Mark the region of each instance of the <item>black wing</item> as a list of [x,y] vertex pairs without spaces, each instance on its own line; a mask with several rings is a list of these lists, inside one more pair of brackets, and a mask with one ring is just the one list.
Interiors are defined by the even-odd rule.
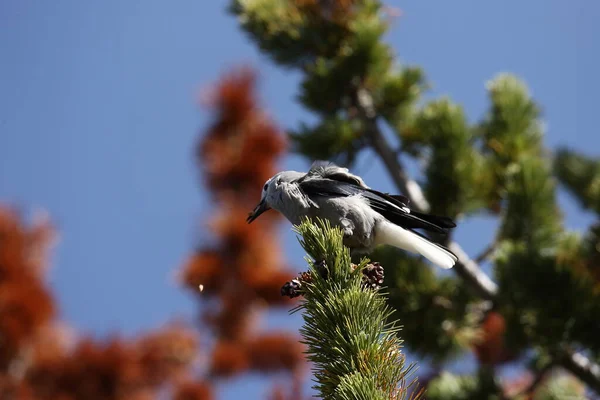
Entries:
[[448,229],[456,226],[451,219],[445,217],[441,217],[405,210],[408,204],[401,200],[405,196],[393,196],[371,189],[347,182],[324,178],[326,179],[305,179],[298,183],[304,193],[310,197],[316,196],[339,197],[344,197],[359,194],[367,198],[372,209],[376,211],[390,221],[405,228],[414,229],[423,229],[434,232],[442,233],[446,233]]
[[[319,161],[314,161],[305,177],[319,176],[320,178],[331,179],[337,181],[359,186],[366,189],[370,189],[359,176],[350,173],[348,169],[339,166],[334,163],[327,161]],[[411,201],[406,197],[402,195],[392,195],[388,193],[380,193],[392,198],[392,202],[402,207],[408,207]]]

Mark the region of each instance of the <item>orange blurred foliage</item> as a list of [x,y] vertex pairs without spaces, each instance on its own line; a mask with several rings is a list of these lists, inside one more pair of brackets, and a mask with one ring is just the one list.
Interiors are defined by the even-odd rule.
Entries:
[[[276,213],[267,213],[251,226],[245,222],[247,214],[259,199],[262,185],[275,171],[275,163],[286,147],[285,138],[256,104],[254,74],[246,69],[225,77],[218,86],[212,102],[216,118],[198,145],[198,163],[207,186],[218,207],[207,227],[214,236],[216,245],[204,247],[190,256],[180,272],[181,282],[196,294],[201,305],[200,332],[178,323],[128,339],[117,336],[104,340],[71,335],[56,319],[56,302],[45,283],[50,247],[57,235],[46,217],[37,219],[27,225],[16,211],[0,206],[0,399],[107,400],[115,399],[139,400],[154,399],[167,393],[177,400],[209,400],[214,398],[215,378],[250,372],[287,372],[296,396],[301,391],[302,349],[296,337],[282,333],[260,335],[252,329],[257,316],[269,306],[290,305],[290,300],[280,295],[280,286],[295,274],[284,270],[275,230],[278,217]],[[198,285],[205,285],[201,294]],[[200,343],[199,337],[208,339]]]
[[[265,307],[289,305],[291,299],[281,296],[279,288],[295,274],[284,269],[275,228],[279,218],[275,212],[266,213],[252,225],[246,223],[246,217],[259,201],[263,183],[276,172],[276,162],[286,148],[285,138],[259,107],[256,100],[254,73],[246,68],[224,77],[214,90],[210,102],[216,116],[198,146],[197,159],[203,178],[217,206],[207,225],[216,240],[213,245],[203,247],[191,255],[180,274],[182,282],[210,307],[205,308],[201,316],[202,325],[210,329],[217,339],[210,358],[209,373],[215,377],[229,377],[251,371],[271,372],[288,371],[295,377],[305,361],[297,338],[286,334],[261,335],[254,333],[254,323]],[[197,288],[203,284],[202,294]]]
[[246,352],[238,342],[221,340],[222,341],[217,342],[213,350],[210,367],[209,368],[212,375],[220,377],[229,377],[243,372],[247,370],[249,366],[249,361]]
[[161,385],[186,371],[198,352],[196,333],[179,325],[173,325],[130,341],[115,338],[104,343],[87,338],[76,341],[65,332],[55,320],[55,301],[44,281],[49,247],[55,236],[54,231],[47,219],[36,220],[28,226],[14,210],[0,207],[0,398],[29,399],[131,399],[154,398]]
[[41,279],[45,269],[43,255],[51,242],[53,237],[53,229],[47,220],[37,221],[30,226],[25,226],[16,212],[5,208],[0,208],[0,365],[0,371],[7,372],[23,357],[25,350],[33,339],[38,330],[51,320],[55,314],[55,307],[53,298]]
[[175,400],[209,400],[213,399],[213,392],[212,387],[209,383],[205,382],[198,381],[196,382],[184,382],[180,383],[175,392],[173,398]]
[[504,338],[506,330],[506,323],[504,317],[499,313],[495,311],[491,311],[486,314],[481,325],[482,337],[473,347],[475,355],[480,363],[486,365],[495,365],[510,361],[513,357],[508,353],[504,342]]
[[304,361],[303,352],[303,346],[299,343],[297,338],[293,336],[280,333],[272,333],[268,334],[264,334],[256,338],[247,344],[247,352],[251,367],[259,371],[266,372],[271,372],[281,370],[289,370],[293,371],[300,367]]

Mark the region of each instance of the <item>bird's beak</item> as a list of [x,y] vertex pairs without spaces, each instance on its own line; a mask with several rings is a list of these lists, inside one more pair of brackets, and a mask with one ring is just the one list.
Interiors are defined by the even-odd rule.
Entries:
[[260,202],[255,208],[249,215],[246,222],[250,223],[252,222],[261,215],[261,214],[270,209],[265,200],[264,199],[260,201]]

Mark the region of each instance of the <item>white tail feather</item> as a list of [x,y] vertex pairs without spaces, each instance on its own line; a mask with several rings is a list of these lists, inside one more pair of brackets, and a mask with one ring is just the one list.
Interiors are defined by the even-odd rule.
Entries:
[[376,245],[385,244],[400,248],[411,252],[420,254],[436,265],[444,269],[448,269],[453,267],[457,260],[456,256],[448,251],[422,237],[412,232],[394,224],[386,221],[380,221],[376,227]]

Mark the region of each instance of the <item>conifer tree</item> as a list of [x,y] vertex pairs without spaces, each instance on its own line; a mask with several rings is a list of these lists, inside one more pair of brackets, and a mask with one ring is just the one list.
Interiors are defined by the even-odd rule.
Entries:
[[[301,72],[298,102],[318,117],[316,122],[291,128],[289,132],[295,151],[309,159],[329,159],[351,167],[358,154],[370,150],[377,155],[396,186],[393,190],[408,196],[414,209],[452,216],[461,224],[480,215],[494,215],[499,226],[488,249],[481,255],[470,257],[453,237],[432,237],[451,248],[459,257],[454,276],[439,276],[419,258],[389,248],[371,256],[385,266],[389,302],[403,326],[402,334],[407,348],[424,361],[429,361],[437,372],[421,378],[430,398],[444,399],[489,398],[583,398],[582,385],[600,394],[600,343],[599,238],[599,223],[592,224],[587,232],[571,232],[566,229],[556,200],[557,182],[568,188],[585,208],[600,214],[600,162],[563,149],[553,157],[544,145],[544,132],[539,108],[523,82],[511,74],[500,74],[487,81],[488,111],[475,123],[469,123],[463,108],[447,97],[424,102],[422,96],[429,86],[424,72],[418,67],[400,64],[382,37],[389,27],[389,16],[379,0],[231,0],[230,9],[245,34],[277,65]],[[445,370],[448,363],[464,356],[473,351],[478,362],[476,373],[459,377]],[[530,372],[527,378],[507,384],[499,379],[497,367],[509,361],[518,362]],[[423,178],[417,183],[404,168],[407,160],[421,160]],[[392,139],[383,135],[384,129],[394,133]]]

